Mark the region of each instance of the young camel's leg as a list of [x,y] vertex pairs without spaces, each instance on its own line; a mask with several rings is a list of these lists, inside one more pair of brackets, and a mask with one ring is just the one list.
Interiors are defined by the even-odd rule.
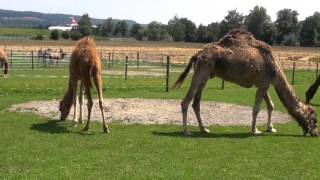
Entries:
[[80,87],[80,94],[79,99],[80,113],[78,121],[79,123],[83,123],[83,106],[84,92],[84,86],[83,82],[81,82]]
[[255,103],[253,107],[252,114],[252,133],[256,135],[261,134],[261,132],[257,129],[256,124],[256,122],[257,116],[260,110],[260,106],[266,94],[268,87],[259,87],[256,92]]
[[73,126],[77,126],[77,105],[76,107],[77,101],[77,92],[78,80],[74,80],[73,85],[72,83],[73,88],[72,86],[73,90],[73,102],[74,110],[73,123],[72,121]]
[[207,80],[205,80],[201,85],[199,89],[194,97],[192,106],[196,115],[196,117],[198,121],[199,127],[202,133],[209,133],[210,131],[204,127],[201,119],[200,112],[200,104],[202,92],[206,84]]
[[109,133],[109,129],[106,123],[104,113],[103,107],[104,101],[103,103],[102,87],[102,81],[101,74],[97,73],[97,74],[93,76],[94,83],[96,87],[98,94],[99,101],[99,105],[101,112],[103,123],[103,127],[104,133]]
[[183,120],[183,130],[185,135],[189,135],[191,134],[187,129],[187,115],[188,107],[192,99],[198,91],[203,83],[205,83],[208,79],[210,75],[209,66],[207,63],[199,62],[195,70],[192,80],[191,85],[186,96],[184,98],[181,103],[182,112]]
[[271,119],[272,112],[274,108],[274,105],[268,93],[267,92],[264,98],[265,101],[267,106],[268,114],[268,119],[267,128],[266,132],[275,133],[276,131],[275,127],[274,129],[273,126]]
[[88,115],[88,119],[86,125],[83,130],[83,131],[87,131],[89,128],[91,113],[92,108],[93,104],[93,100],[92,99],[90,87],[87,87],[86,85],[85,90],[87,97],[87,99],[88,103],[87,101]]

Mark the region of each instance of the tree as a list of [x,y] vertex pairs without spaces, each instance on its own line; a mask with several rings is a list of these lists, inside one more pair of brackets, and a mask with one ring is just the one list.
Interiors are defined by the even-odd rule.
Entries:
[[206,42],[207,34],[207,27],[201,24],[200,24],[197,30],[196,35],[196,41],[199,42]]
[[150,22],[147,26],[146,32],[145,32],[148,39],[149,40],[154,41],[158,41],[168,39],[169,35],[166,26],[156,21]]
[[210,42],[217,41],[219,39],[220,29],[220,24],[217,22],[213,23],[212,23],[207,26],[206,33],[206,42]]
[[99,29],[100,33],[100,35],[108,37],[112,35],[113,29],[113,21],[111,17],[109,17],[109,18],[105,20],[103,24],[101,25]]
[[195,24],[195,23],[190,20],[186,18],[180,18],[179,20],[183,25],[184,23],[184,29],[185,33],[184,31],[185,36],[184,41],[187,42],[191,42],[195,41],[196,37],[196,34],[197,28]]
[[143,28],[142,27],[141,25],[136,23],[137,24],[134,24],[130,30],[129,35],[131,37],[135,37],[133,38],[139,39],[137,38],[139,35],[139,30]]
[[219,38],[223,36],[230,30],[234,28],[241,28],[243,25],[244,16],[242,14],[238,13],[236,9],[228,11],[227,17],[226,15],[224,19],[224,20],[221,21],[220,26],[220,33]]
[[69,39],[69,35],[70,37],[69,32],[70,31],[62,31],[61,33],[61,37],[64,39]]
[[174,16],[174,18],[169,20],[168,25],[168,29],[169,33],[172,37],[174,41],[181,41],[185,40],[185,26],[180,20],[178,17],[179,16]]
[[80,19],[78,25],[79,23],[78,29],[80,33],[84,36],[87,36],[91,34],[92,32],[92,24],[90,18],[88,14],[84,14]]
[[320,42],[320,14],[319,12],[315,12],[313,16],[310,16],[305,19],[305,21],[303,21],[301,30],[300,31],[300,45],[303,46],[318,46],[320,45],[319,40]]
[[52,30],[50,33],[50,39],[54,40],[58,40],[59,38],[59,31],[57,30]]
[[43,40],[44,38],[45,37],[41,34],[37,34],[36,36],[31,39],[38,40]]
[[74,29],[70,31],[70,38],[73,40],[78,40],[84,36],[76,29]]
[[113,32],[113,35],[117,36],[126,37],[127,37],[128,31],[128,26],[125,20],[121,20],[123,21],[120,21],[117,23]]
[[279,45],[283,41],[284,37],[291,34],[295,34],[297,35],[299,30],[298,19],[298,15],[299,15],[297,11],[289,9],[283,9],[277,12],[277,19],[275,23],[276,24],[277,32],[277,42]]

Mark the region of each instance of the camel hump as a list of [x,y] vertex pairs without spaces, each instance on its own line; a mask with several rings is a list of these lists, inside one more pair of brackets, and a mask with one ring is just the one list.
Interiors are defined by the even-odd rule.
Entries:
[[87,36],[83,38],[78,41],[77,46],[79,47],[88,46],[95,47],[95,43],[93,39],[88,36]]
[[266,53],[270,53],[273,51],[272,50],[271,46],[264,42],[256,39],[253,34],[249,32],[242,29],[232,29],[223,37],[218,41],[218,44],[225,47],[235,46],[244,48],[250,46],[248,47],[253,47],[263,51]]

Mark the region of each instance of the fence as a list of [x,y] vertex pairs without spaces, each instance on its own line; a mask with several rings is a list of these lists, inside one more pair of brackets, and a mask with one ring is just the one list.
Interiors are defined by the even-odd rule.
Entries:
[[[108,76],[110,76],[119,78],[122,77],[127,81],[129,77],[140,78],[146,78],[163,79],[165,92],[169,92],[169,86],[170,72],[181,72],[185,65],[189,60],[191,54],[165,53],[150,51],[140,51],[136,52],[116,51],[116,52],[112,50],[108,51],[100,49],[99,54],[102,60],[104,72],[102,72]],[[71,52],[67,52],[63,59],[58,60],[40,56],[37,51],[29,51],[7,50],[7,54],[9,61],[10,70],[24,70],[28,71],[39,70],[52,70],[67,69],[70,60]],[[301,62],[297,61],[280,61],[282,67],[288,71],[291,71],[291,84],[295,84],[296,72],[301,70],[310,72],[315,71],[315,77],[317,77],[319,73],[319,63],[314,61]],[[221,89],[225,88],[225,83],[222,79],[221,84]]]

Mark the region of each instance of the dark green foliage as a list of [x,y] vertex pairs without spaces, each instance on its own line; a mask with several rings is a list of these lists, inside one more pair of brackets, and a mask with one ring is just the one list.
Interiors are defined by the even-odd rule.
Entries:
[[186,18],[180,18],[180,21],[183,25],[184,23],[185,31],[184,29],[185,36],[184,41],[187,42],[191,42],[195,41],[196,38],[196,34],[197,28],[195,24],[195,23],[190,20]]
[[139,39],[139,32],[142,28],[142,26],[141,25],[136,23],[137,24],[134,24],[130,30],[129,35],[130,37],[134,37],[135,39]]
[[113,34],[115,36],[127,37],[128,33],[128,26],[126,22],[127,21],[122,20],[124,21],[119,21],[116,25],[114,29]]
[[169,35],[166,26],[158,22],[154,21],[150,23],[149,23],[145,32],[146,35],[148,40],[153,41],[158,41],[162,40],[169,39]]
[[99,29],[100,31],[100,35],[107,37],[110,37],[112,35],[113,29],[113,22],[112,18],[109,17],[109,18],[105,20],[103,24],[101,25]]
[[273,44],[274,38],[275,33],[273,27],[272,29],[272,24],[270,16],[267,14],[267,10],[263,7],[255,6],[253,10],[250,10],[250,12],[247,17],[246,15],[245,22],[245,24],[249,32],[251,32],[255,37],[255,38],[266,42],[270,44]]
[[220,29],[220,24],[217,22],[213,23],[212,23],[207,26],[206,31],[206,42],[210,42],[217,41],[219,39]]
[[50,33],[50,39],[54,40],[58,40],[59,38],[59,31],[57,30],[52,30]]
[[320,46],[320,13],[318,12],[317,12],[312,16],[307,17],[305,21],[302,23],[302,27],[300,31],[300,44],[303,46]]
[[82,14],[81,20],[80,18],[78,25],[79,23],[78,29],[80,33],[84,36],[87,36],[91,34],[92,32],[92,24],[90,18],[88,14],[84,14],[83,16]]
[[61,33],[61,37],[64,39],[69,39],[70,36],[69,31],[62,31]]
[[284,37],[289,35],[292,34],[298,34],[299,29],[298,20],[298,15],[299,15],[297,11],[289,9],[283,9],[277,12],[277,19],[275,23],[277,28],[277,43],[280,44],[281,44],[284,39]]
[[74,29],[70,31],[70,38],[73,40],[78,40],[84,36],[76,29]]
[[173,19],[169,20],[168,25],[168,29],[169,33],[172,37],[174,41],[184,41],[185,39],[185,26],[176,15]]
[[282,43],[282,45],[289,46],[299,46],[299,40],[296,34],[292,33],[291,34],[284,36]]
[[197,30],[196,34],[196,38],[197,42],[206,42],[207,38],[206,40],[207,36],[207,27],[201,24],[200,24]]
[[244,16],[241,14],[235,9],[236,10],[232,10],[228,11],[227,17],[226,15],[224,19],[224,20],[221,21],[220,26],[220,36],[219,38],[223,36],[230,30],[234,28],[242,28],[243,26]]
[[45,37],[41,34],[38,34],[34,37],[32,38],[35,40],[43,40],[44,38]]

